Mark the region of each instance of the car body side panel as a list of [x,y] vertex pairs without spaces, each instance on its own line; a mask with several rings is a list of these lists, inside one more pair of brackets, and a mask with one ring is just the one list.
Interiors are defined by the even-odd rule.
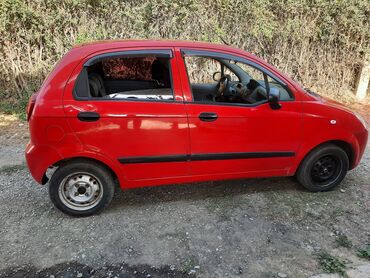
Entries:
[[[302,114],[300,102],[287,102],[282,104],[281,109],[275,110],[271,109],[268,103],[263,104],[253,107],[247,107],[199,104],[187,104],[187,110],[189,118],[189,128],[191,143],[191,154],[238,153],[262,153],[267,155],[267,157],[263,157],[240,159],[199,161],[192,161],[191,166],[192,174],[203,174],[243,172],[265,172],[269,170],[285,170],[285,175],[289,172],[293,161],[302,141]],[[203,112],[213,112],[218,115],[218,119],[212,122],[205,122],[200,120],[198,116]],[[268,157],[268,154],[274,153],[292,153],[288,156],[284,156]]]
[[[177,72],[177,66],[175,60],[171,59],[172,78],[173,89],[175,96],[175,101],[153,101],[100,99],[82,100],[76,100],[72,94],[74,82],[82,68],[82,64],[92,56],[89,56],[76,68],[65,90],[63,104],[68,122],[83,146],[84,152],[103,153],[108,157],[118,162],[119,159],[126,160],[138,157],[158,157],[180,155],[186,155],[188,151],[188,127],[187,118],[183,102],[180,82]],[[125,180],[120,184],[124,184],[131,180],[143,180],[157,178],[184,176],[188,175],[188,163],[184,160],[174,162],[148,163],[120,163],[120,170],[125,176]],[[97,112],[101,118],[95,122],[82,122],[76,117],[80,111],[89,112]],[[112,49],[94,54],[95,55],[112,52]],[[120,48],[119,51],[124,51],[132,49]],[[146,50],[141,48],[136,50]]]
[[29,120],[30,140],[27,146],[25,155],[28,166],[32,175],[38,183],[42,183],[42,179],[48,167],[62,159],[64,154],[73,146],[72,151],[78,150],[81,147],[76,139],[74,134],[70,129],[65,118],[62,101],[63,91],[67,81],[73,70],[77,66],[81,59],[81,54],[75,51],[70,51],[58,62],[52,71],[45,80],[39,91],[35,95],[36,102],[31,117]]
[[[44,82],[37,95],[36,102],[30,121],[30,141],[26,150],[27,161],[31,174],[40,184],[47,168],[61,160],[77,157],[86,157],[100,161],[108,166],[117,176],[122,188],[130,188],[165,184],[212,180],[289,175],[293,175],[305,155],[319,144],[333,140],[341,140],[350,144],[354,152],[353,168],[359,163],[367,142],[367,132],[354,115],[337,106],[318,99],[304,92],[296,83],[262,60],[246,52],[226,46],[203,43],[163,41],[115,41],[96,43],[75,47],[64,56]],[[296,155],[289,169],[275,169],[244,172],[201,174],[190,175],[189,162],[174,162],[123,164],[118,161],[117,156],[157,156],[174,154],[189,155],[191,151],[189,144],[184,142],[189,139],[187,113],[184,102],[192,102],[192,95],[187,80],[186,70],[183,64],[180,51],[183,47],[222,52],[247,58],[271,71],[283,79],[294,93],[297,101],[301,102],[303,128],[301,145],[297,147]],[[164,103],[126,101],[124,110],[119,102],[83,102],[72,99],[72,91],[75,80],[82,67],[83,62],[90,57],[103,53],[126,49],[152,49],[154,48],[178,49],[175,53],[176,60],[172,68],[176,103],[171,107]],[[103,116],[105,123],[92,126],[81,122],[74,124],[78,111],[95,111],[97,108]],[[114,139],[109,145],[102,144],[102,140],[106,140],[107,136]],[[332,118],[336,119],[337,125],[329,124]],[[202,167],[209,168],[210,164],[205,161]],[[122,151],[117,152],[117,147],[123,147]],[[230,120],[225,112],[225,120]],[[290,140],[288,135],[285,139]]]
[[[212,175],[216,173],[224,174],[241,173],[250,173],[265,175],[280,169],[280,175],[287,175],[295,158],[295,154],[299,150],[302,139],[302,104],[296,96],[294,101],[281,102],[282,108],[274,111],[267,102],[253,106],[237,105],[223,103],[194,103],[184,60],[178,48],[177,50],[177,58],[181,75],[184,95],[189,120],[189,126],[191,154],[212,154],[249,153],[262,153],[266,154],[280,152],[290,152],[291,156],[262,157],[241,159],[217,160],[191,161],[191,175]],[[199,115],[204,112],[216,113],[219,117],[213,122],[206,122],[199,119]],[[296,95],[295,87],[290,87],[291,92]],[[223,51],[212,52],[230,54]]]
[[303,103],[304,118],[302,147],[298,153],[295,163],[292,168],[292,173],[294,173],[303,158],[313,149],[317,146],[326,142],[333,141],[341,141],[350,145],[354,155],[352,165],[350,165],[350,169],[354,168],[359,162],[366,146],[367,136],[367,131],[353,114],[343,111],[345,109],[341,106],[335,105],[325,101],[307,101]]
[[26,160],[32,175],[37,182],[41,184],[42,180],[47,168],[63,160],[80,157],[93,159],[101,162],[109,167],[116,175],[120,181],[124,182],[124,178],[118,162],[110,159],[105,153],[92,152],[85,149],[79,139],[71,129],[64,116],[60,117],[39,117],[36,115],[30,123],[30,134],[32,134],[31,139],[26,148]]

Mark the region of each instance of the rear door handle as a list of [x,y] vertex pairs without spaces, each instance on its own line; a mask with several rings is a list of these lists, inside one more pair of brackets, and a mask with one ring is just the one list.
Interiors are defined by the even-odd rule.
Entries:
[[202,112],[199,116],[199,117],[201,121],[209,122],[217,120],[218,116],[216,113],[212,112]]
[[77,118],[81,121],[91,122],[96,121],[100,119],[100,115],[98,113],[94,112],[79,112],[77,116]]

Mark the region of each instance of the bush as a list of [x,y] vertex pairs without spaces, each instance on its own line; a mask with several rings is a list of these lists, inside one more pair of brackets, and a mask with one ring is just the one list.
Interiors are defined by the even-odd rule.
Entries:
[[343,101],[349,101],[354,87],[355,76],[364,53],[368,52],[370,29],[367,22],[370,11],[368,0],[347,1],[343,0],[303,0],[299,1],[289,0],[215,0],[211,1],[191,0],[119,1],[97,0],[1,0],[0,8],[0,99],[24,99],[24,92],[34,91],[38,87],[57,60],[75,44],[93,40],[103,39],[159,38],[199,40],[222,43],[224,41],[262,57],[304,85],[322,93]]
[[370,259],[370,244],[366,244],[364,247],[360,248],[357,252],[357,256],[361,257],[362,258]]
[[319,264],[323,270],[327,273],[337,273],[341,275],[342,276],[346,276],[345,274],[345,270],[346,266],[345,262],[339,258],[335,257],[331,255],[325,251],[322,251],[317,254],[317,259]]

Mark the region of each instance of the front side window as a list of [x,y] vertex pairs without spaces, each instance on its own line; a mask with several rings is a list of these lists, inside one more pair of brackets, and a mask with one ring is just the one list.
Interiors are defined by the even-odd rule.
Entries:
[[228,59],[198,56],[185,56],[185,64],[187,68],[189,81],[195,102],[233,103],[238,104],[244,104],[248,105],[263,103],[267,101],[269,88],[275,87],[280,90],[281,100],[288,100],[292,99],[291,95],[283,85],[259,69],[245,63],[238,62]]
[[119,57],[109,57],[99,60],[91,65],[85,66],[77,80],[74,91],[77,98],[112,99],[149,100],[174,100],[173,94],[170,70],[170,58],[162,57],[156,57],[155,55],[141,56],[135,57],[136,56]]

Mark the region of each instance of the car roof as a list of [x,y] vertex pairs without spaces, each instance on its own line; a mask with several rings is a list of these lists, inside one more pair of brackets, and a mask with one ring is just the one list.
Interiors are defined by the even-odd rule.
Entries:
[[98,48],[103,47],[109,48],[112,47],[155,47],[160,47],[164,46],[169,47],[194,47],[215,48],[226,48],[233,49],[234,51],[239,49],[225,45],[227,44],[223,44],[204,42],[196,41],[178,40],[156,39],[140,39],[130,40],[120,39],[118,40],[101,40],[78,44],[74,45],[73,48],[98,47]]
[[142,47],[146,48],[155,47],[168,47],[197,48],[213,50],[221,50],[230,52],[241,55],[247,55],[257,60],[261,60],[258,57],[243,50],[229,46],[225,44],[221,44],[205,42],[194,41],[176,40],[154,39],[137,39],[133,40],[105,40],[95,41],[79,44],[73,46],[72,51],[76,51],[88,55],[95,52],[118,48],[127,48]]

